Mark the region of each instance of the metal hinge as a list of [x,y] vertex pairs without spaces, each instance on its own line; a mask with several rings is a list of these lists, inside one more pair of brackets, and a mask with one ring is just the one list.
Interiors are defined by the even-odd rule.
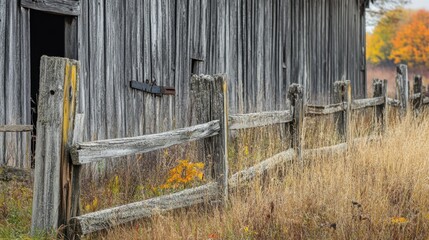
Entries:
[[156,80],[149,82],[149,80],[146,80],[146,82],[130,81],[130,87],[134,89],[149,93],[154,94],[157,96],[168,95],[175,95],[175,89],[174,87],[162,86],[157,86],[156,84]]

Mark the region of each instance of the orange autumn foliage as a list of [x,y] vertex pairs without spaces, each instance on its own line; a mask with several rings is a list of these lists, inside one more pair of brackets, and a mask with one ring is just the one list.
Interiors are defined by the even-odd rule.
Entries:
[[397,33],[395,38],[392,39],[392,43],[393,47],[390,58],[396,63],[406,63],[410,66],[424,66],[429,67],[429,11],[424,10],[420,10],[412,15],[409,21],[401,27]]
[[429,11],[425,10],[414,11],[397,9],[388,13],[383,17],[375,28],[373,32],[367,35],[367,61],[373,64],[377,64],[387,62],[392,62],[396,64],[401,63],[407,64],[411,67],[417,67],[422,66],[429,67]]

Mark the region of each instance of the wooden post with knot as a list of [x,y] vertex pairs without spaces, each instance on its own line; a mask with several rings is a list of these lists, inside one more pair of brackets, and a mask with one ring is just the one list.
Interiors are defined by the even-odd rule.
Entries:
[[218,183],[219,191],[219,198],[211,203],[219,205],[225,204],[228,198],[228,120],[228,90],[226,76],[220,75],[211,76],[203,75],[193,75],[191,79],[191,108],[192,124],[200,124],[216,120],[220,120],[220,128],[219,135],[210,138],[204,139],[204,151],[207,158],[211,159],[212,165],[211,173],[213,179]]
[[421,75],[416,75],[414,79],[413,92],[413,109],[415,114],[419,114],[422,106],[423,104],[424,95],[423,86],[423,80]]
[[303,102],[304,90],[302,85],[296,84],[291,84],[289,88],[288,95],[288,99],[290,100],[293,119],[292,124],[290,124],[290,134],[292,138],[292,145],[291,147],[295,150],[298,161],[302,161],[302,137],[303,131],[302,133],[304,114],[304,100]]
[[76,179],[79,169],[74,168],[71,163],[69,149],[73,141],[73,138],[79,85],[79,62],[64,58],[42,56],[40,66],[40,92],[38,104],[37,137],[35,165],[31,233],[35,234],[43,232],[50,232],[59,229],[65,229],[68,219],[73,216],[79,211],[75,193],[76,187],[72,183],[79,183]]
[[400,115],[401,117],[405,116],[408,110],[409,92],[409,91],[408,70],[407,65],[401,64],[397,66],[396,79],[396,94],[400,104]]
[[351,116],[351,102],[352,100],[351,85],[349,80],[342,81],[336,81],[334,84],[335,102],[344,104],[344,110],[339,114],[337,122],[337,130],[340,137],[343,142],[349,142],[351,138],[350,124]]
[[386,132],[387,128],[388,112],[388,97],[387,93],[388,85],[388,81],[386,80],[374,79],[373,82],[373,90],[374,96],[372,97],[384,97],[384,103],[375,107],[375,119],[376,125],[380,126],[381,131],[382,133]]

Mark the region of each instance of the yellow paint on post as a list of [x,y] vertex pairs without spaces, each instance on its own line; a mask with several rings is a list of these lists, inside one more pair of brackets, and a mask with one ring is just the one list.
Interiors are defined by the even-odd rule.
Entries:
[[62,147],[61,170],[61,208],[59,224],[67,224],[68,219],[71,217],[72,194],[72,167],[70,157],[68,152],[68,148],[72,143],[73,136],[75,115],[78,90],[78,77],[77,73],[78,69],[77,62],[67,61],[65,67],[63,101],[63,114],[62,137]]

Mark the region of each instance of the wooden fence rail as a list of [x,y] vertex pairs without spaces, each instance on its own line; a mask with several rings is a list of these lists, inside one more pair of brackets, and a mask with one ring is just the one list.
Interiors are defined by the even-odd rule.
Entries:
[[[44,58],[42,63],[49,79],[41,82],[40,89],[46,89],[47,102],[54,101],[56,108],[45,108],[41,101],[39,129],[44,129],[38,142],[36,151],[37,163],[36,167],[35,196],[33,207],[33,219],[32,228],[33,232],[43,230],[48,231],[67,221],[66,235],[71,239],[77,239],[83,235],[168,211],[200,204],[225,204],[228,198],[228,193],[244,184],[292,161],[299,161],[327,154],[343,153],[358,142],[374,140],[372,138],[352,139],[350,125],[352,111],[368,108],[374,108],[375,120],[386,129],[387,125],[387,111],[389,106],[404,108],[408,109],[408,101],[412,101],[413,110],[417,110],[429,103],[429,99],[424,97],[421,85],[421,78],[415,78],[414,95],[407,93],[407,67],[402,65],[398,69],[398,75],[396,79],[399,99],[395,100],[387,98],[387,81],[373,80],[374,98],[352,100],[350,81],[337,81],[334,85],[337,103],[325,106],[304,105],[304,88],[297,84],[291,84],[288,94],[291,109],[283,111],[228,115],[226,76],[193,76],[191,80],[192,116],[196,122],[194,126],[161,133],[129,138],[110,139],[84,143],[76,143],[81,115],[72,114],[74,101],[68,102],[69,97],[59,94],[58,99],[53,99],[59,90],[77,87],[77,83],[72,84],[78,77],[72,78],[63,75],[65,67],[73,63],[66,59]],[[143,153],[202,139],[206,152],[212,157],[213,167],[213,181],[202,186],[159,197],[128,204],[79,216],[80,165],[138,153]],[[291,142],[290,148],[263,161],[249,168],[236,173],[228,178],[228,131],[260,127],[275,124],[287,124]],[[303,135],[303,118],[308,117],[335,113],[338,133],[343,140],[341,144],[315,149],[302,149]],[[74,166],[61,166],[68,155]],[[62,115],[51,116],[52,111],[57,112],[60,107]],[[68,181],[63,180],[63,176],[68,176]],[[57,89],[64,83],[66,87]],[[67,186],[66,191],[60,190]],[[56,82],[52,86],[53,78]]]

